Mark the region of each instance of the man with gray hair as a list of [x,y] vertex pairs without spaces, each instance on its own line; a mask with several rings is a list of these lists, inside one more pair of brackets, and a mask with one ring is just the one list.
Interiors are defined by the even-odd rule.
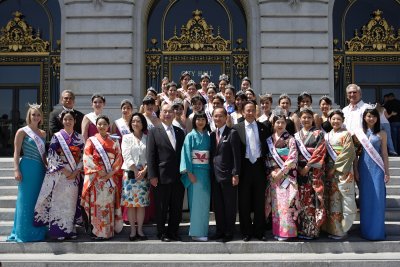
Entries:
[[349,105],[343,108],[343,112],[345,117],[344,124],[347,130],[353,135],[355,130],[362,128],[362,115],[366,108],[370,107],[370,105],[365,103],[361,100],[361,89],[358,85],[354,84],[349,84],[346,88],[346,94],[349,101]]
[[61,121],[60,122],[61,113],[65,110],[73,111],[76,115],[76,120],[74,128],[75,131],[81,134],[82,132],[81,128],[82,120],[84,116],[84,114],[74,109],[75,99],[75,94],[70,90],[65,90],[61,92],[60,100],[60,104],[63,106],[59,109],[55,109],[50,113],[49,118],[49,124],[50,136],[64,128]]

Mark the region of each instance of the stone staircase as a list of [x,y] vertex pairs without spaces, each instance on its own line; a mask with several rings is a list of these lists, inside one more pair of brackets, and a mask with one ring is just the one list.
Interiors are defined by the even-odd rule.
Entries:
[[[270,240],[266,242],[256,241],[242,242],[237,234],[235,241],[228,243],[208,242],[204,243],[190,242],[188,235],[188,214],[184,213],[184,221],[181,225],[180,232],[183,238],[183,242],[163,243],[156,239],[156,230],[154,225],[147,225],[144,230],[149,237],[149,241],[139,242],[129,242],[127,238],[129,233],[129,226],[125,226],[123,232],[110,241],[96,242],[92,241],[83,233],[82,229],[78,229],[79,237],[76,241],[56,242],[20,243],[8,243],[4,241],[12,229],[17,190],[17,185],[13,178],[12,159],[0,159],[0,266],[148,266],[241,266],[245,265],[258,266],[377,266],[400,266],[400,158],[390,158],[390,170],[392,178],[387,187],[386,231],[388,236],[386,241],[372,242],[361,239],[358,232],[359,222],[356,222],[350,231],[348,240],[342,241],[333,241],[322,235],[318,240],[310,241],[276,242],[270,234]],[[213,216],[210,216],[210,235],[215,231],[215,222]]]

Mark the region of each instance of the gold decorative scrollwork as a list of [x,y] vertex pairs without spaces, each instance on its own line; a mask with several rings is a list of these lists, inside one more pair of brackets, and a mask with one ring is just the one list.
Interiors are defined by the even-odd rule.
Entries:
[[248,55],[244,54],[239,54],[241,55],[233,55],[233,66],[235,70],[235,75],[237,75],[240,80],[246,76],[247,76],[248,62]]
[[355,31],[354,37],[350,40],[345,42],[347,47],[347,51],[356,52],[391,52],[400,51],[400,29],[398,29],[396,38],[393,26],[389,25],[387,21],[382,17],[383,12],[379,9],[373,12],[373,17],[367,24],[362,27],[362,34],[360,37],[357,28]]
[[341,66],[342,68],[343,62],[343,56],[341,55],[334,55],[334,75],[335,83],[337,83],[339,79],[339,73]]
[[169,39],[164,41],[164,47],[165,51],[229,51],[231,48],[231,40],[226,40],[220,36],[219,29],[216,37],[213,33],[214,29],[212,25],[208,25],[206,21],[202,16],[202,11],[198,10],[192,11],[193,18],[188,21],[186,25],[182,25],[181,30],[180,36],[177,36],[176,27],[174,31],[174,36]]
[[6,24],[5,28],[1,28],[0,41],[0,52],[48,52],[49,48],[49,42],[45,41],[40,38],[40,32],[41,31],[37,30],[35,36],[33,33],[33,28],[24,21],[22,13],[18,11],[12,14],[15,17]]
[[159,55],[147,55],[146,58],[146,65],[148,68],[148,75],[151,76],[152,79],[155,79],[159,74],[159,70],[161,66],[161,56]]

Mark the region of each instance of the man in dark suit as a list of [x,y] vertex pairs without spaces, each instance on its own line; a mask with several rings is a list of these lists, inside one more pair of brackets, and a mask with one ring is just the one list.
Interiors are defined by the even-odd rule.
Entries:
[[[243,107],[244,121],[237,124],[232,127],[238,132],[241,143],[241,153],[242,163],[240,175],[240,181],[238,191],[240,228],[244,242],[250,241],[253,235],[260,240],[267,241],[264,235],[265,227],[265,192],[267,183],[265,165],[265,159],[267,151],[266,140],[271,134],[271,129],[261,123],[256,121],[256,107],[255,103],[251,101],[247,101]],[[254,220],[251,219],[251,213],[252,209],[254,213]]]
[[[164,104],[161,109],[160,116],[162,124],[152,128],[149,132],[147,140],[147,156],[148,174],[151,184],[154,188],[158,237],[164,242],[168,242],[172,240],[179,241],[181,240],[178,234],[179,225],[182,215],[182,208],[184,193],[184,188],[180,178],[181,176],[179,171],[182,145],[184,141],[184,132],[179,128],[172,125],[174,116],[174,112],[170,104]],[[168,229],[164,226],[169,212]]]
[[222,239],[223,242],[230,242],[233,238],[237,209],[237,186],[239,182],[239,176],[241,164],[240,145],[240,140],[237,131],[231,128],[226,125],[227,117],[227,111],[223,108],[216,108],[213,112],[213,120],[216,127],[216,131],[212,132],[210,136],[211,142],[211,152],[213,184],[213,201],[215,210],[216,226],[216,234],[211,239],[217,240]]
[[76,115],[76,120],[74,128],[74,130],[81,134],[82,133],[81,128],[82,120],[84,116],[84,114],[76,110],[74,110],[75,98],[75,94],[70,90],[64,90],[61,94],[60,99],[60,103],[62,107],[58,109],[55,109],[50,113],[49,118],[49,127],[51,138],[53,134],[59,131],[64,128],[61,121],[60,122],[61,113],[65,110],[73,110]]

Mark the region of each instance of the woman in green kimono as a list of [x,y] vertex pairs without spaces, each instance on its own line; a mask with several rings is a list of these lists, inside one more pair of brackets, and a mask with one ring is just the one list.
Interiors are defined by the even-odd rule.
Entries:
[[342,127],[344,116],[341,110],[334,110],[329,113],[328,118],[333,128],[330,132],[325,135],[326,144],[328,152],[326,158],[326,171],[327,175],[324,177],[325,191],[325,205],[327,212],[327,219],[323,226],[323,230],[330,234],[329,237],[335,239],[341,239],[345,238],[356,217],[357,210],[354,190],[355,190],[353,170],[353,162],[356,156],[351,134]]
[[210,138],[206,128],[208,128],[207,115],[203,112],[194,114],[192,126],[193,126],[193,130],[186,136],[182,150],[180,168],[181,173],[183,174],[181,179],[185,187],[188,191],[188,195],[190,214],[190,223],[189,236],[191,236],[193,241],[207,241],[209,217],[210,199],[211,188],[210,181],[210,167],[209,162]]

